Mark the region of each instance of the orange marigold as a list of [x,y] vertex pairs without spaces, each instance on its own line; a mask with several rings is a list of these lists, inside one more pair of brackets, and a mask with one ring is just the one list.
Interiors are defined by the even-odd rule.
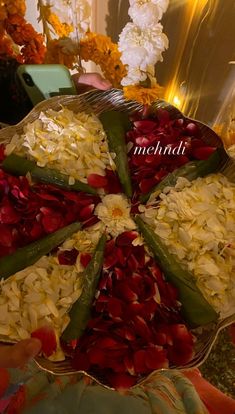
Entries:
[[155,86],[148,88],[139,85],[127,86],[123,88],[125,98],[128,100],[134,100],[140,103],[145,105],[149,105],[158,99],[164,98],[163,97],[165,88],[160,86],[161,85],[156,84]]
[[21,56],[19,47],[13,42],[10,36],[5,33],[4,33],[0,35],[0,56],[3,60],[6,57],[10,57],[8,56],[15,58],[19,63],[23,63],[23,57]]
[[47,52],[45,58],[45,63],[50,63],[48,64],[55,63],[62,64],[66,66],[70,69],[72,69],[76,67],[76,63],[78,59],[79,50],[75,48],[71,48],[71,50],[69,47],[71,40],[67,38],[61,38],[63,39],[58,39],[50,40],[47,45]]
[[89,32],[84,39],[81,40],[80,45],[80,58],[86,61],[92,60],[98,65],[100,66],[103,73],[106,79],[110,81],[114,87],[120,87],[121,80],[126,74],[126,69],[120,60],[121,54],[118,49],[117,44],[113,43],[110,37],[107,36]]
[[5,23],[6,32],[10,35],[13,41],[18,45],[22,46],[21,52],[23,59],[23,63],[36,63],[34,64],[43,63],[46,51],[46,47],[44,45],[44,39],[42,35],[37,33],[34,29],[31,24],[27,23],[23,17],[18,15],[12,15],[8,17]]
[[24,16],[26,11],[26,7],[25,0],[1,0],[0,9],[0,20],[2,20],[6,19],[8,15],[17,14]]

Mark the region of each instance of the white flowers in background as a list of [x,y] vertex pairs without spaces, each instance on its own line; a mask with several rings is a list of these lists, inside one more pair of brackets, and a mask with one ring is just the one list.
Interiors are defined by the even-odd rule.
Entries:
[[131,207],[128,201],[124,195],[120,194],[111,194],[103,197],[102,202],[98,204],[95,210],[95,213],[101,221],[106,226],[108,231],[111,235],[115,237],[124,232],[124,231],[133,230],[136,228],[135,222],[131,219],[130,214]]
[[130,7],[128,12],[133,22],[130,22],[126,24],[119,37],[119,49],[122,54],[121,59],[123,64],[127,65],[128,72],[126,77],[123,78],[122,83],[123,86],[134,85],[146,80],[148,76],[152,81],[153,79],[155,70],[154,67],[157,62],[162,60],[162,54],[168,47],[168,37],[162,32],[163,28],[159,21],[166,10],[168,6],[168,0],[130,0]]
[[80,41],[85,36],[87,32],[90,27],[91,21],[91,8],[90,1],[88,0],[72,0],[72,3],[75,3],[74,9],[75,13],[75,18],[76,32],[77,36]]

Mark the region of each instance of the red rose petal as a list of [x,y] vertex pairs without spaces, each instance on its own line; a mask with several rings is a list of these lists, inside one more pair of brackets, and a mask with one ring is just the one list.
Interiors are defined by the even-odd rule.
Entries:
[[206,146],[202,147],[195,148],[192,150],[192,154],[196,159],[201,160],[205,160],[209,158],[210,156],[216,149],[215,147],[207,147]]
[[77,249],[73,248],[74,249],[68,250],[60,251],[58,255],[58,260],[61,265],[70,265],[70,266],[75,264],[76,262],[77,257],[79,253]]
[[149,120],[146,119],[144,120],[135,121],[134,123],[134,126],[139,130],[144,133],[148,133],[153,131],[156,127],[156,121]]
[[89,185],[94,188],[105,188],[103,187],[107,186],[108,182],[107,178],[98,174],[90,174],[87,178],[88,185]]
[[194,355],[194,350],[192,345],[188,344],[180,343],[179,345],[175,346],[175,345],[168,347],[168,357],[170,362],[175,365],[178,366],[184,365],[191,361]]
[[62,215],[58,213],[54,213],[53,215],[44,215],[42,219],[42,223],[43,227],[47,234],[48,233],[52,233],[59,229],[59,228],[63,226],[63,219]]
[[90,369],[90,362],[87,353],[83,353],[78,350],[75,354],[74,358],[72,360],[72,365],[75,369],[88,372],[87,371]]
[[5,145],[4,144],[0,144],[0,162],[2,162],[5,158],[6,157],[5,154]]
[[145,374],[148,370],[147,366],[146,365],[146,351],[144,350],[138,350],[138,351],[134,353],[133,361],[134,363],[134,367],[135,373],[140,374]]
[[86,268],[90,261],[92,256],[90,254],[86,253],[81,253],[80,256],[80,262],[84,268]]
[[0,368],[0,398],[3,397],[10,384],[10,375],[7,369],[3,368]]
[[173,338],[173,340],[181,341],[185,343],[193,343],[193,336],[186,326],[182,324],[176,324],[170,326],[170,330]]
[[0,245],[7,247],[11,247],[13,243],[13,231],[9,226],[2,224],[0,224]]
[[167,358],[167,354],[166,350],[163,350],[162,347],[154,346],[153,347],[149,347],[146,349],[146,353],[145,362],[148,369],[153,370],[161,369],[165,368],[165,369],[169,367],[169,362]]
[[96,204],[90,204],[90,205],[83,207],[79,213],[79,219],[82,221],[90,219],[94,211],[95,205]]
[[135,240],[138,236],[138,232],[134,231],[126,231],[119,235],[116,240],[116,245],[119,246],[127,246],[132,245],[133,240]]
[[111,317],[115,318],[120,317],[122,317],[123,311],[123,305],[122,301],[116,298],[112,297],[108,299],[107,308],[108,312],[110,316]]
[[38,329],[31,333],[31,337],[39,339],[41,341],[42,345],[41,351],[48,357],[52,355],[56,350],[57,346],[55,331],[51,328],[47,326],[39,328]]
[[94,347],[89,351],[88,352],[88,357],[91,364],[100,365],[98,366],[102,367],[104,366],[105,358],[105,353],[102,349],[95,347]]
[[0,209],[0,223],[5,224],[13,224],[18,223],[20,219],[20,215],[16,212],[12,205],[7,201],[4,200],[3,203],[2,207]]

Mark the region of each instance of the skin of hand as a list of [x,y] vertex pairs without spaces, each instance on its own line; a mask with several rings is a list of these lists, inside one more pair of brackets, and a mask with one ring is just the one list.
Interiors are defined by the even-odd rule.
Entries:
[[41,349],[41,343],[38,339],[34,338],[30,338],[21,341],[14,345],[0,345],[0,368],[18,368],[22,367],[31,359],[37,356]]
[[107,80],[103,78],[100,74],[96,73],[86,73],[81,75],[77,74],[72,75],[73,80],[77,89],[78,93],[82,93],[89,90],[94,88],[105,91],[111,88],[112,88],[112,84]]

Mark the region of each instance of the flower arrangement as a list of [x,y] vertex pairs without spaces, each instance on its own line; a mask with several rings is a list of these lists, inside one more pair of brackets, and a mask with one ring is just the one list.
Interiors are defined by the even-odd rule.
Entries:
[[[193,245],[184,242],[194,231],[195,221],[176,227],[174,211],[190,216],[192,210],[182,207],[183,200],[189,203],[189,191],[192,196],[193,209],[206,211],[201,198],[205,192],[215,199],[215,212],[220,201],[233,200],[235,195],[234,186],[223,178],[218,201],[211,186],[213,176],[200,178],[192,184],[185,178],[192,179],[192,166],[203,166],[202,173],[216,171],[217,161],[211,165],[212,159],[221,162],[219,150],[206,144],[199,126],[192,120],[174,118],[167,110],[161,109],[143,119],[143,113],[137,112],[130,117],[122,112],[103,112],[98,119],[94,114],[74,113],[66,107],[59,110],[47,109],[37,119],[25,126],[20,135],[8,134],[9,144],[1,148],[0,156],[2,160],[0,175],[4,195],[0,201],[0,223],[2,235],[0,242],[0,271],[2,276],[0,308],[4,317],[0,322],[0,334],[17,341],[32,336],[41,339],[43,355],[53,361],[62,361],[65,354],[70,356],[71,368],[84,371],[96,378],[98,372],[102,373],[104,383],[115,388],[129,388],[145,378],[154,370],[191,363],[195,353],[195,338],[190,330],[190,326],[201,326],[217,319],[213,304],[205,301],[205,284],[212,282],[212,277],[200,285],[200,293],[185,262],[195,265]],[[202,242],[200,253],[206,267],[214,254],[214,244],[200,232],[206,231],[208,237],[217,230],[206,214],[207,230],[198,223],[197,235],[202,234],[200,241],[193,233],[192,242]],[[159,140],[165,149],[176,148],[183,140],[186,153],[184,157],[158,154],[154,157],[150,152]],[[223,256],[218,258],[218,267],[227,266],[225,258],[232,255],[230,234],[221,247]],[[18,263],[17,251],[31,251],[33,262]],[[74,190],[75,180],[64,188],[64,176],[80,180],[87,190]],[[174,185],[172,177],[176,177],[182,165],[184,173],[184,186]],[[224,213],[228,225],[234,218],[234,202]],[[81,320],[81,308],[85,305],[88,311],[85,326]],[[158,253],[158,245],[167,261],[164,265]],[[216,240],[221,232],[227,233],[223,219]],[[45,254],[48,238],[55,240]],[[10,175],[17,166],[20,178]],[[75,176],[69,168],[77,161]],[[167,231],[171,221],[174,225],[169,237]],[[233,280],[232,263],[227,276]],[[53,155],[59,143],[60,147],[55,161]],[[221,303],[215,310],[222,313],[224,309]],[[146,150],[136,155],[137,146]],[[119,129],[128,121],[128,130]],[[196,168],[194,178],[200,177],[200,172]],[[129,180],[131,184],[131,195],[127,193]],[[194,186],[198,181],[199,187],[194,195]],[[62,231],[65,236],[62,240],[57,238]],[[198,270],[203,263],[197,263],[194,268]],[[75,110],[84,110],[76,103]],[[112,138],[114,129],[116,148]],[[37,251],[41,251],[41,257],[35,256]],[[99,279],[93,290],[93,281]],[[218,184],[218,173],[214,179]],[[226,194],[222,191],[226,184]],[[125,165],[124,151],[127,157]],[[25,163],[30,169],[24,169]],[[10,269],[4,263],[10,264]]]
[[127,66],[127,75],[121,80],[124,87],[124,94],[129,99],[135,99],[147,105],[157,98],[162,97],[164,89],[159,86],[155,78],[155,65],[158,61],[162,61],[162,53],[168,46],[168,41],[167,37],[162,31],[163,27],[159,22],[168,6],[168,0],[130,0],[130,7],[128,13],[133,22],[128,22],[121,32],[118,45],[119,49],[122,53],[121,58],[122,62]]
[[18,0],[14,1],[3,1],[0,6],[0,57],[3,59],[10,58],[14,58],[20,63],[42,63],[45,55],[46,49],[43,42],[44,42],[43,36],[35,31],[31,24],[27,23],[24,17],[26,8],[24,0]]

